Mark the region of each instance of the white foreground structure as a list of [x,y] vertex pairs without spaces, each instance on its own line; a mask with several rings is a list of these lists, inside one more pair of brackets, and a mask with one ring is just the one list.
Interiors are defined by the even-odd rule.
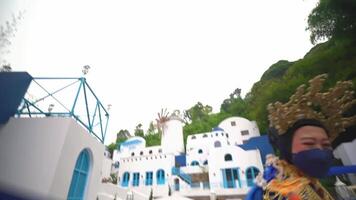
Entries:
[[[77,171],[80,170],[78,178],[85,181],[83,194],[84,199],[95,200],[97,196],[97,192],[101,182],[102,165],[104,158],[104,145],[99,142],[93,137],[73,119],[69,118],[63,118],[48,117],[44,118],[12,118],[5,124],[0,127],[0,189],[4,192],[28,199],[66,199],[70,190],[72,178]],[[80,157],[80,166],[75,166]],[[86,177],[86,179],[81,179],[81,177]]]
[[163,125],[163,130],[161,146],[146,147],[144,139],[139,137],[130,138],[121,145],[119,150],[114,151],[113,161],[118,164],[118,188],[125,189],[147,195],[152,191],[154,197],[166,196],[170,193],[193,198],[210,198],[211,195],[222,196],[233,198],[239,198],[246,194],[255,177],[263,168],[261,157],[260,153],[258,149],[250,150],[244,150],[238,146],[251,137],[256,137],[260,135],[256,123],[240,117],[233,117],[226,119],[220,123],[219,127],[210,132],[197,134],[188,136],[187,141],[186,154],[184,150],[183,135],[183,124],[179,117],[173,115]]

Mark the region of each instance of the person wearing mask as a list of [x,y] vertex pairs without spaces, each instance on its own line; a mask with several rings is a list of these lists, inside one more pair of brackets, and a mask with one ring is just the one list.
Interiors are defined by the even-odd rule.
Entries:
[[278,170],[273,177],[269,179],[261,189],[263,190],[262,195],[246,195],[251,199],[278,200],[329,200],[334,199],[320,183],[318,179],[326,177],[333,161],[333,156],[331,142],[347,127],[356,124],[356,116],[344,117],[343,113],[356,103],[353,94],[351,81],[338,82],[334,87],[325,92],[321,92],[323,84],[327,76],[327,74],[317,76],[308,82],[311,84],[307,90],[305,85],[300,86],[287,103],[283,104],[279,102],[268,105],[270,127],[268,133],[270,141],[276,148],[279,152],[280,159],[275,163],[274,168]]

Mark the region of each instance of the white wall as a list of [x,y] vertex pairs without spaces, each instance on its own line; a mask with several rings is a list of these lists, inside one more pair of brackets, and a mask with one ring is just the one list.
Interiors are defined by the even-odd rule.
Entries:
[[[210,154],[208,159],[209,165],[209,174],[210,182],[213,187],[220,187],[223,182],[222,169],[231,168],[240,168],[240,178],[242,182],[242,187],[246,187],[246,177],[245,170],[250,167],[253,166],[258,168],[261,173],[263,171],[263,167],[259,151],[255,150],[245,151],[239,147],[235,146],[228,146],[221,148],[217,148],[210,150]],[[225,161],[224,158],[226,154],[232,154],[232,161]],[[220,185],[216,184],[220,182]]]
[[102,167],[102,161],[104,157],[104,146],[95,139],[84,129],[72,119],[68,118],[11,118],[5,126],[1,127],[0,132],[0,188],[7,190],[12,191],[30,198],[43,199],[64,199],[67,197],[75,163],[80,153],[84,148],[89,151],[91,159],[91,167],[88,182],[86,199],[95,199],[100,181],[100,175]]
[[104,157],[102,165],[102,168],[101,179],[104,178],[109,178],[110,176],[113,163],[114,162],[110,159],[106,157]]
[[[334,153],[335,157],[341,159],[343,164],[346,165],[356,165],[356,158],[355,154],[356,150],[356,139],[355,139],[351,142],[349,142],[343,143],[337,147],[334,151]],[[349,174],[348,176],[353,184],[356,184],[356,174]]]
[[197,153],[198,149],[202,149],[203,151],[208,152],[209,148],[213,146],[216,141],[220,141],[221,145],[226,145],[230,144],[229,139],[230,135],[223,131],[215,131],[211,132],[208,132],[199,134],[189,135],[187,139],[187,146],[186,150],[188,155],[189,155]]
[[[130,174],[129,186],[128,187],[148,195],[152,187],[155,196],[163,196],[168,194],[168,184],[171,185],[171,189],[173,190],[173,183],[171,171],[173,166],[175,162],[175,158],[174,154],[163,154],[165,153],[157,154],[157,153],[153,155],[141,156],[137,156],[126,158],[126,157],[119,160],[120,164],[119,171],[118,185],[122,186],[121,185],[124,172],[129,172]],[[165,171],[165,175],[166,181],[164,185],[157,185],[157,178],[156,173],[159,169],[163,169]],[[153,186],[145,186],[146,174],[149,170],[153,172]],[[133,177],[133,173],[137,173],[135,172],[140,172],[139,187],[132,187]]]
[[[244,118],[240,117],[231,117],[222,121],[219,125],[220,128],[224,129],[225,132],[229,133],[230,138],[234,145],[235,144],[243,144],[243,141],[247,140],[252,137],[260,136],[260,133],[258,128],[256,122],[252,121],[252,122]],[[247,135],[242,135],[241,132],[245,130],[248,130],[249,134]],[[235,123],[235,125],[232,124]]]
[[163,124],[163,130],[161,142],[162,146],[167,153],[172,153],[176,154],[183,153],[184,151],[183,130],[183,124],[181,120],[177,117],[170,117],[170,120],[169,120]]

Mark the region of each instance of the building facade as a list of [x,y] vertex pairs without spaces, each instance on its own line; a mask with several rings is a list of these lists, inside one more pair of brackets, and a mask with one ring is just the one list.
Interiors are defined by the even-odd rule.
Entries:
[[155,197],[165,196],[169,193],[177,193],[183,196],[192,197],[206,197],[210,196],[212,192],[222,195],[239,196],[244,195],[253,184],[254,179],[263,168],[260,150],[256,149],[245,150],[239,146],[251,138],[259,137],[259,132],[256,123],[240,117],[231,117],[226,119],[210,132],[196,134],[188,136],[184,152],[183,133],[183,123],[178,116],[175,115],[167,120],[163,125],[163,129],[161,146],[146,147],[144,139],[139,137],[133,137],[121,144],[120,149],[114,151],[113,162],[119,166],[116,172],[118,175],[118,187],[125,188],[141,193],[148,194],[152,191]]

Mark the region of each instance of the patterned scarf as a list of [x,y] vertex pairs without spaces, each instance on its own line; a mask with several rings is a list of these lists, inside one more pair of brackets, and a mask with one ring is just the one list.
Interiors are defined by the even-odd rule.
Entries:
[[278,160],[277,164],[279,172],[278,176],[267,184],[264,194],[264,200],[334,200],[330,194],[325,190],[317,179],[305,176],[302,172],[292,165],[283,160]]

